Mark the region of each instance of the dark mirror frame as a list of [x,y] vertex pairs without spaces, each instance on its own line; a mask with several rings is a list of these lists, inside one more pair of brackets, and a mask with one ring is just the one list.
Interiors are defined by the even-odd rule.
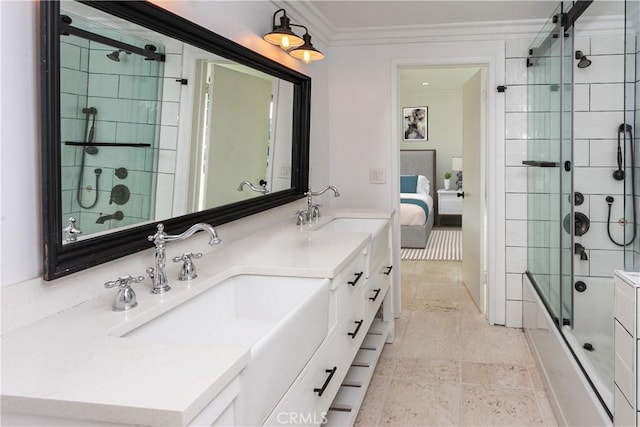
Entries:
[[[308,185],[311,78],[153,4],[145,1],[79,1],[82,3],[223,57],[293,83],[294,92],[291,189],[199,212],[162,220],[168,233],[180,233],[195,223],[205,222],[214,226],[226,223],[295,201],[303,197]],[[43,265],[43,280],[52,280],[154,246],[146,238],[156,232],[156,222],[62,245],[63,234],[61,204],[61,147],[60,124],[60,65],[59,15],[60,5],[58,1],[41,1],[41,88],[42,106],[41,117],[42,159]]]

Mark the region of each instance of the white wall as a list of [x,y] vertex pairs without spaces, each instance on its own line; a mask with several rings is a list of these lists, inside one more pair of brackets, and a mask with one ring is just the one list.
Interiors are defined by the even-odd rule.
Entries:
[[[462,92],[452,92],[450,93],[437,93],[419,96],[404,95],[400,97],[400,107],[419,106],[428,106],[428,142],[410,142],[402,141],[401,131],[397,132],[401,150],[410,149],[436,149],[436,158],[435,189],[444,188],[444,172],[451,172],[451,156],[462,156]],[[455,173],[453,173],[451,188],[455,188]]]
[[[397,141],[399,113],[395,110],[398,103],[396,81],[398,67],[428,65],[458,65],[466,62],[490,65],[489,86],[504,84],[504,40],[489,41],[439,42],[337,46],[329,49],[329,74],[330,172],[332,183],[339,188],[343,196],[336,200],[336,205],[387,209],[398,208],[399,172],[399,145]],[[505,296],[504,243],[504,119],[503,112],[504,100],[491,91],[488,95],[488,109],[491,132],[488,139],[488,151],[489,167],[487,171],[489,216],[487,220],[490,228],[489,245],[495,250],[491,260],[493,266],[489,273],[489,282],[495,289],[490,302],[491,322],[504,324]],[[369,184],[369,168],[386,169],[386,184]],[[394,224],[395,233],[399,234],[399,224]],[[395,259],[394,264],[399,264],[399,259]]]
[[[31,279],[25,286],[45,286],[40,280],[42,263],[40,162],[39,33],[39,2],[2,2],[0,6],[0,46],[3,53],[1,65],[2,80],[0,88],[2,93],[1,144],[2,153],[1,174],[2,179],[0,199],[1,243],[2,256],[0,263],[2,287]],[[159,5],[262,54],[312,77],[311,172],[313,181],[324,183],[329,181],[327,105],[327,60],[306,65],[290,57],[278,48],[263,41],[261,35],[271,30],[271,18],[276,7],[269,2],[237,2],[157,1]],[[326,51],[320,40],[314,39],[314,45],[321,50]],[[46,285],[54,286],[57,281]]]

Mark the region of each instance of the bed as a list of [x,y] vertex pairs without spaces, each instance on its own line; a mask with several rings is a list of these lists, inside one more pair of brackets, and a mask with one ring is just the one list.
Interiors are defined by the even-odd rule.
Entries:
[[435,192],[435,182],[436,150],[401,150],[400,155],[401,186],[400,199],[401,248],[425,248],[431,231],[433,227],[437,209],[437,200],[434,196]]

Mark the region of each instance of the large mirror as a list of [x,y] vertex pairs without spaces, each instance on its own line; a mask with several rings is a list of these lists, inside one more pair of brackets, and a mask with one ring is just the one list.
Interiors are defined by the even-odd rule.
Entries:
[[49,280],[149,247],[146,236],[153,233],[156,222],[162,221],[169,233],[178,233],[200,220],[218,225],[302,198],[308,181],[310,78],[147,2],[79,2],[66,0],[42,2],[43,113],[44,279]]

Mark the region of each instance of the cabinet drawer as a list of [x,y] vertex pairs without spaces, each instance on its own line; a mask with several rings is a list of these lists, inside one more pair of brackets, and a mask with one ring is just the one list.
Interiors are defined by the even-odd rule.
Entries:
[[341,337],[341,348],[339,353],[334,355],[336,358],[336,363],[343,365],[348,369],[350,362],[357,352],[366,334],[369,327],[369,322],[365,318],[363,308],[364,310],[362,298],[357,298],[353,300],[351,305],[343,317],[337,329]]
[[[460,215],[462,212],[462,199],[458,198],[454,199],[447,196],[448,197],[440,197],[439,201],[438,210],[439,214],[445,215],[446,214],[451,214]],[[456,197],[455,195],[452,197]]]
[[391,284],[391,276],[392,266],[383,264],[374,270],[375,271],[368,282],[364,292],[364,315],[366,320],[370,323],[373,319],[379,308]]
[[329,339],[327,343],[315,356],[303,373],[300,379],[289,391],[282,404],[277,407],[267,421],[266,425],[319,425],[323,423],[330,405],[349,367],[339,367],[335,360],[340,351],[341,345],[345,341],[337,329]]
[[616,321],[614,321],[614,375],[615,383],[630,402],[635,402],[635,384],[636,380],[635,363],[635,350],[636,340]]
[[336,310],[338,321],[341,315],[349,305],[351,301],[358,292],[362,290],[367,278],[366,265],[367,257],[365,253],[360,253],[337,275],[332,282],[332,289],[335,289],[337,302]]
[[630,285],[623,280],[617,277],[614,278],[615,285],[615,299],[614,316],[618,321],[629,333],[633,334],[635,333],[634,326],[634,318],[636,314],[635,306],[635,288]]
[[346,375],[354,358],[367,334],[369,326],[363,319],[363,304],[360,291],[360,297],[354,299],[334,331],[313,357],[294,384],[287,392],[281,403],[268,418],[266,425],[320,425],[325,421],[326,414]]

